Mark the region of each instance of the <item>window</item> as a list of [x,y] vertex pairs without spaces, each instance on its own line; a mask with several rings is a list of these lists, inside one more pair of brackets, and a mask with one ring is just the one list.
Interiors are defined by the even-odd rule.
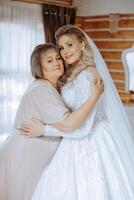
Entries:
[[41,10],[40,6],[30,4],[12,3],[8,4],[8,5],[4,3],[0,3],[0,142],[4,141],[11,132],[15,116],[21,97],[31,81],[33,80],[30,69],[30,56],[33,49],[37,44],[44,43],[45,38],[44,37],[43,27],[42,23]]

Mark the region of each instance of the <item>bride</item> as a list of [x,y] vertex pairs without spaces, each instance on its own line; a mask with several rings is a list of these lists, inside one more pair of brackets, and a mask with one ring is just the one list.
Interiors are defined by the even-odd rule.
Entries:
[[32,128],[36,128],[36,134],[44,129],[44,135],[51,136],[64,136],[54,156],[49,165],[45,168],[43,173],[33,195],[32,200],[114,200],[134,200],[134,146],[131,137],[131,130],[124,109],[104,61],[92,40],[78,27],[71,25],[67,25],[60,28],[56,33],[56,38],[58,46],[59,46],[61,55],[68,66],[64,78],[64,83],[61,93],[67,106],[73,111],[80,107],[87,99],[91,94],[91,90],[89,93],[89,86],[91,86],[91,81],[97,71],[103,79],[105,85],[105,89],[104,93],[83,125],[75,130],[68,128],[70,126],[64,122],[44,126],[40,121],[32,126],[27,124],[30,136]]

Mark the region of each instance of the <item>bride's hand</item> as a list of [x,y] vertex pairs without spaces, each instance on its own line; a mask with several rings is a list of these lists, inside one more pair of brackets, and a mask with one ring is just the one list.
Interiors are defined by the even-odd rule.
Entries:
[[104,83],[100,76],[95,76],[97,77],[94,77],[92,85],[92,89],[93,95],[97,100],[104,91]]
[[23,135],[27,137],[38,137],[43,136],[44,125],[43,122],[42,122],[39,120],[35,118],[32,118],[30,122],[26,122],[21,124],[20,127],[17,128],[20,130],[21,135]]

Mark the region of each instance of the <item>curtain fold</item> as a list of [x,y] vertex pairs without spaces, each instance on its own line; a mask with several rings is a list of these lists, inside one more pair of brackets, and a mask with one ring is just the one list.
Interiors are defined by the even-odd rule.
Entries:
[[44,6],[43,4],[43,20],[45,35],[46,42],[50,42],[55,43],[55,33],[57,29],[63,25],[70,24],[74,24],[75,22],[76,13],[76,9],[74,8],[62,7],[53,5],[49,5],[45,4]]
[[0,142],[4,141],[11,132],[16,112],[18,106],[21,98],[24,92],[29,84],[32,80],[30,68],[30,56],[33,49],[36,45],[40,43],[44,43],[45,38],[44,37],[43,25],[42,18],[42,12],[41,7],[37,6],[33,6],[25,4],[22,5],[21,2],[19,5],[11,3],[6,4],[6,2],[2,4],[0,3]]

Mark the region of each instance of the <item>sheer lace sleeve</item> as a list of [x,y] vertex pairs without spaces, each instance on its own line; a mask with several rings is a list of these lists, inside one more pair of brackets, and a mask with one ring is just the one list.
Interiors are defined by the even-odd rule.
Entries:
[[[90,72],[86,70],[86,71],[81,72],[77,78],[76,77],[73,83],[73,87],[71,88],[72,92],[75,92],[74,99],[75,97],[75,104],[72,111],[76,109],[86,101],[91,95],[91,83],[92,79],[94,76],[94,72]],[[88,117],[84,124],[79,128],[75,130],[72,132],[67,133],[60,131],[52,126],[53,125],[46,125],[44,129],[44,134],[48,136],[61,136],[67,138],[81,138],[86,136],[91,133],[90,132],[92,128],[97,110],[97,105],[96,105],[91,112]],[[69,99],[69,91],[67,91],[67,95],[66,97],[66,92],[65,90],[65,95],[66,101],[68,97]],[[74,100],[72,99],[70,100],[74,102]]]

